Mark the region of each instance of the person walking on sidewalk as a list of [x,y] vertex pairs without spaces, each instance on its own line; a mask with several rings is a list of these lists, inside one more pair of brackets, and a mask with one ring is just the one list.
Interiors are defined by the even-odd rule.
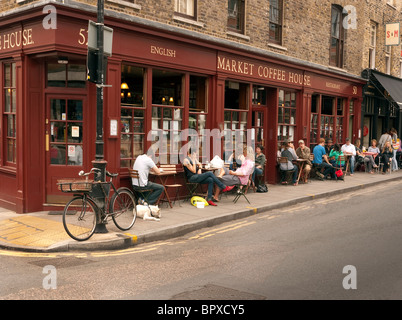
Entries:
[[223,190],[220,192],[226,192],[232,190],[235,186],[225,186],[211,171],[203,173],[201,171],[201,165],[197,159],[197,153],[189,148],[188,152],[188,156],[183,160],[183,165],[187,179],[190,182],[202,184],[208,184],[208,188],[207,201],[209,205],[213,206],[217,206],[213,198],[213,192],[215,183],[219,189]]

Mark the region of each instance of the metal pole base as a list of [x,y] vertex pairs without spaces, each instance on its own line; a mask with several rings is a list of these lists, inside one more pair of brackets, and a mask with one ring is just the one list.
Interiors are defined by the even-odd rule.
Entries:
[[102,224],[98,224],[96,225],[94,233],[102,234],[103,233],[108,233],[108,231],[105,224],[101,223]]

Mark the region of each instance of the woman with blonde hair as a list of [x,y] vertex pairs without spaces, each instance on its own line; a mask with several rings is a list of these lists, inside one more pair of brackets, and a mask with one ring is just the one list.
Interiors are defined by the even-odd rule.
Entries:
[[391,143],[392,142],[388,141],[384,144],[384,146],[381,153],[382,161],[384,165],[383,166],[383,174],[385,174],[389,169],[390,171],[390,165],[392,161],[393,151],[392,146],[391,148]]

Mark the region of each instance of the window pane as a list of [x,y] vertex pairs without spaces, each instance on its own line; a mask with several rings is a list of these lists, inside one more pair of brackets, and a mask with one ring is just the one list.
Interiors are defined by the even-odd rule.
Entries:
[[86,82],[87,70],[85,65],[68,64],[68,87],[77,88],[85,88]]
[[341,14],[339,10],[335,8],[332,8],[331,27],[331,36],[339,39],[339,30]]
[[52,142],[64,142],[66,141],[65,122],[51,122],[51,134]]
[[67,120],[82,120],[83,118],[83,109],[82,100],[68,100],[68,115]]
[[47,77],[47,86],[50,87],[65,87],[66,83],[66,66],[62,64],[48,64]]
[[13,115],[8,115],[7,118],[7,136],[10,137],[14,137],[16,136],[15,121],[15,116]]
[[144,76],[144,69],[138,67],[127,65],[122,65],[121,82],[121,104],[123,105],[139,107],[143,107],[143,98]]
[[65,121],[66,109],[66,101],[64,100],[56,99],[52,99],[51,102],[51,120],[60,120],[64,119]]
[[4,86],[7,87],[11,87],[11,64],[5,64],[4,67]]
[[195,76],[190,76],[190,88],[189,105],[190,111],[205,112],[207,111],[206,94],[206,88],[207,78],[203,77]]
[[182,106],[182,83],[183,75],[179,73],[169,71],[161,70],[153,70],[152,83],[152,104],[158,104],[176,106]]
[[194,16],[194,0],[175,0],[175,12],[191,16]]
[[236,30],[241,32],[243,31],[244,9],[244,0],[229,0],[228,3],[228,22],[227,24],[228,28]]

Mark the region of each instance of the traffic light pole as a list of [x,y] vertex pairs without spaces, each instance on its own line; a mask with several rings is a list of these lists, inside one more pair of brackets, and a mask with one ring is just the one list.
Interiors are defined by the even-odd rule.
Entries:
[[[96,131],[96,149],[95,160],[92,161],[93,167],[100,169],[99,181],[106,182],[106,169],[107,161],[104,160],[104,145],[103,122],[103,104],[104,74],[104,0],[98,0],[97,11],[97,47],[98,51],[97,60],[97,101],[96,124],[97,124]],[[98,220],[95,230],[95,233],[107,233],[108,231],[105,224]],[[105,208],[106,198],[97,199],[101,208]]]

